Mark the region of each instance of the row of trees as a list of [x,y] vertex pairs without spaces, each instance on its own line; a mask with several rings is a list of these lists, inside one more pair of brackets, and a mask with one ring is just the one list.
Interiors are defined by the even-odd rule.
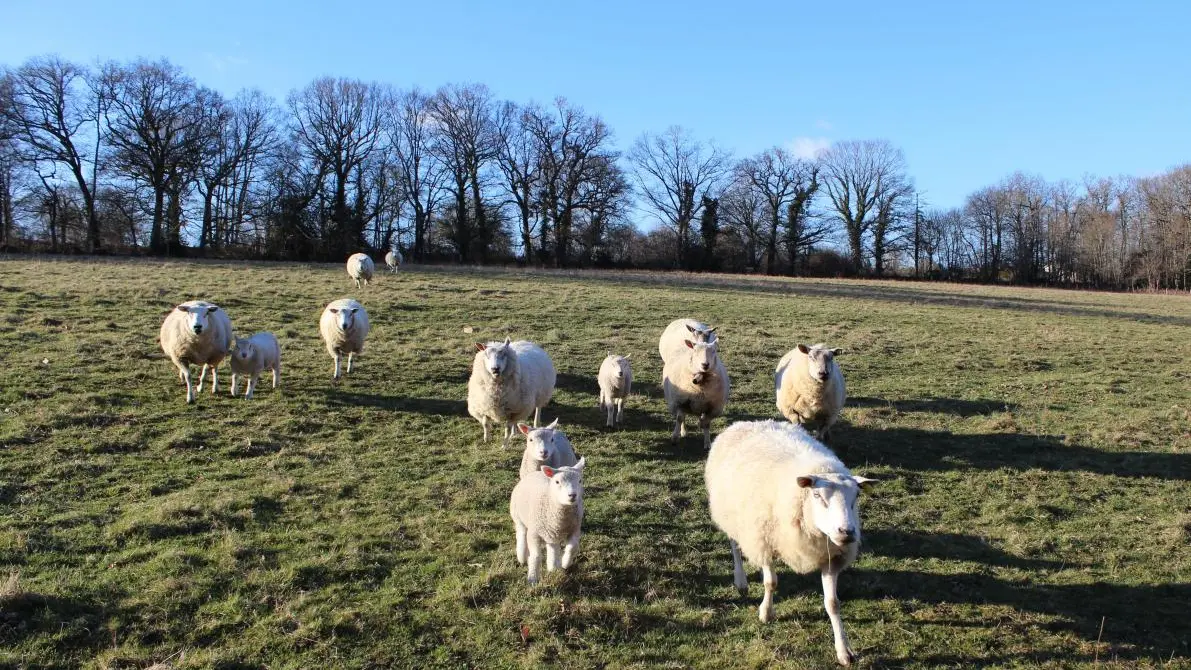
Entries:
[[811,159],[778,147],[741,159],[679,127],[644,134],[622,156],[604,120],[560,98],[547,105],[497,100],[484,85],[445,86],[436,91],[402,90],[350,79],[319,78],[279,103],[254,90],[228,98],[197,83],[169,61],[113,63],[91,68],[44,56],[0,74],[0,248],[202,254],[335,261],[356,250],[399,246],[415,259],[572,265],[609,265],[791,274],[893,274],[984,281],[1187,288],[1191,255],[1191,165],[1146,179],[1105,179],[1052,183],[1020,173],[970,195],[962,207],[941,211],[922,204],[900,150],[886,141],[841,141]]

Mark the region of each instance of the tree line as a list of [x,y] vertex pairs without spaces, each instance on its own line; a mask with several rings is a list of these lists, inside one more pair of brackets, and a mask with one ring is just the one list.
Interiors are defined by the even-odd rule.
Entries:
[[344,78],[318,78],[279,102],[253,89],[229,98],[199,84],[170,61],[113,62],[91,67],[44,55],[0,72],[0,248],[99,253],[135,253],[335,261],[361,249],[376,252],[395,246],[415,260],[574,266],[668,268],[795,275],[907,276],[970,281],[1187,289],[1191,260],[1191,164],[1151,177],[1052,182],[1020,172],[969,195],[961,208],[931,209],[910,177],[902,150],[886,140],[843,141],[810,158],[778,146],[742,159],[678,126],[640,136],[622,153],[602,118],[560,97],[548,104],[499,100],[482,84],[446,85],[433,92]]

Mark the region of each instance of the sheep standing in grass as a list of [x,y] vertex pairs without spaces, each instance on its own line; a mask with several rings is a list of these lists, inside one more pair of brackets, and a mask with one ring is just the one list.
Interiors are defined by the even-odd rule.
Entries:
[[686,354],[682,356],[672,356],[663,368],[663,388],[666,404],[675,421],[672,442],[677,443],[678,439],[686,435],[685,417],[688,413],[699,417],[699,425],[703,433],[705,450],[711,447],[710,426],[713,419],[722,415],[729,396],[730,382],[725,368],[718,354],[718,338],[713,343],[685,341]]
[[384,260],[390,272],[396,274],[403,261],[403,257],[399,250],[394,246],[386,255]]
[[606,427],[612,427],[623,421],[623,402],[630,395],[632,382],[631,354],[627,356],[614,355],[609,353],[600,366],[598,374],[599,396],[599,407],[607,413]]
[[[231,346],[232,330],[230,319],[225,312],[212,303],[196,300],[181,303],[167,315],[161,327],[159,337],[162,349],[178,369],[179,377],[187,385],[186,403],[192,403],[195,399],[195,392],[201,389],[208,367],[212,373],[211,390],[213,394],[217,391],[218,366],[226,356]],[[198,385],[191,387],[190,365],[202,365]]]
[[584,512],[582,476],[586,460],[581,459],[573,466],[557,468],[542,466],[539,472],[523,477],[514,488],[510,498],[510,513],[516,529],[516,557],[520,565],[528,565],[528,582],[532,585],[539,581],[541,545],[546,544],[546,571],[569,568],[578,549]]
[[334,359],[334,370],[333,379],[339,380],[340,376],[342,355],[347,354],[347,374],[352,371],[353,356],[362,353],[365,341],[370,329],[368,314],[361,304],[351,299],[339,299],[328,304],[320,316],[320,332],[329,353]]
[[516,422],[526,420],[532,415],[535,428],[540,422],[540,411],[550,400],[553,394],[556,380],[556,372],[550,357],[537,345],[528,341],[512,341],[508,338],[503,342],[475,343],[476,351],[468,384],[468,413],[482,424],[484,442],[489,438],[489,421],[502,426],[502,446],[506,448],[516,428]]
[[773,566],[779,558],[797,572],[803,574],[818,570],[821,574],[825,607],[832,625],[837,661],[846,666],[855,658],[843,628],[837,591],[838,575],[857,558],[861,537],[861,523],[857,505],[860,488],[875,480],[853,476],[825,445],[815,440],[800,426],[774,421],[736,422],[717,437],[705,465],[705,482],[709,498],[709,508],[714,524],[729,536],[735,584],[742,594],[747,593],[747,582],[740,554],[763,569],[764,597],[759,608],[760,621],[767,623],[774,618],[773,595],[777,585]]
[[232,370],[231,395],[236,396],[238,376],[243,375],[247,376],[245,399],[252,399],[257,382],[262,372],[267,369],[272,371],[273,389],[279,386],[280,364],[280,347],[275,336],[268,332],[259,332],[247,338],[236,338],[235,343],[235,350],[230,357],[230,365]]
[[834,358],[842,354],[844,350],[819,344],[809,347],[800,343],[796,348],[784,355],[775,369],[776,406],[783,416],[789,420],[815,431],[816,437],[824,439],[838,419],[846,398],[844,378]]
[[673,357],[680,357],[686,355],[685,341],[689,339],[694,342],[713,343],[716,338],[716,328],[695,320],[687,318],[673,320],[663,332],[659,339],[659,353],[665,365]]
[[358,290],[369,283],[373,276],[375,268],[373,260],[366,253],[356,253],[349,257],[346,264],[347,273],[355,282]]
[[544,428],[532,428],[525,424],[518,424],[517,428],[528,438],[519,473],[521,478],[538,473],[543,465],[555,468],[575,465],[577,458],[569,439],[558,427],[558,419]]

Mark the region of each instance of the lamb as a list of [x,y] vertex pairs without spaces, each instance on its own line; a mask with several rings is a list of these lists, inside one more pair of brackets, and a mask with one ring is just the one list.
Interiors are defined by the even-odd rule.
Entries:
[[779,557],[796,572],[804,574],[817,570],[821,573],[825,607],[832,626],[837,661],[846,666],[856,659],[842,626],[837,588],[838,575],[857,558],[861,537],[861,523],[856,502],[861,489],[876,480],[852,475],[827,447],[810,436],[801,426],[772,420],[735,423],[718,436],[709,454],[704,473],[710,513],[716,526],[729,535],[735,585],[743,594],[747,593],[747,582],[740,555],[762,568],[765,593],[759,608],[759,619],[766,624],[774,619],[773,595],[777,585],[773,566]]
[[791,422],[803,425],[815,431],[816,437],[821,440],[826,438],[831,428],[839,418],[846,397],[844,378],[834,358],[844,353],[842,349],[832,348],[819,344],[809,347],[801,344],[784,355],[775,369],[776,407]]
[[365,341],[370,329],[368,314],[360,303],[351,299],[339,299],[328,304],[320,317],[320,332],[329,353],[334,359],[334,370],[333,379],[339,380],[342,355],[347,354],[347,373],[351,373],[353,356],[362,353]]
[[690,339],[695,342],[713,343],[716,339],[716,328],[695,320],[687,318],[683,318],[672,321],[663,332],[659,340],[659,353],[665,365],[671,358],[684,356],[687,352],[683,341]]
[[599,408],[607,413],[606,427],[613,427],[623,421],[623,402],[630,395],[632,382],[631,354],[627,356],[620,356],[609,353],[600,366],[598,374],[599,394]]
[[372,278],[375,268],[373,260],[366,254],[362,253],[356,253],[349,257],[346,264],[347,273],[355,281],[357,290],[368,284]]
[[521,433],[527,436],[527,444],[522,459],[520,470],[520,478],[537,473],[544,464],[556,468],[576,465],[577,458],[569,439],[558,427],[558,419],[544,428],[532,428],[524,423],[516,425]]
[[[159,340],[163,350],[177,368],[180,379],[187,385],[186,403],[194,403],[195,393],[201,389],[208,367],[212,372],[211,391],[213,395],[217,390],[217,368],[230,349],[232,333],[230,318],[214,304],[199,300],[191,300],[176,306],[166,317],[160,329]],[[195,387],[191,387],[190,365],[201,365],[200,379]]]
[[[539,472],[522,478],[512,490],[509,510],[516,529],[516,555],[519,565],[528,565],[528,581],[531,586],[539,582],[541,543],[546,545],[546,571],[569,568],[578,549],[584,512],[582,476],[586,459],[581,459],[573,466],[554,468],[543,465]],[[561,562],[558,554],[561,547]]]
[[280,366],[280,348],[276,338],[271,332],[259,332],[247,338],[236,338],[235,343],[235,351],[230,358],[230,365],[232,370],[231,395],[236,396],[238,375],[248,375],[246,386],[245,399],[252,399],[257,382],[262,372],[267,369],[272,370],[273,388],[277,388],[279,384]]
[[489,421],[502,425],[502,447],[507,447],[516,429],[516,423],[532,416],[534,427],[539,426],[541,410],[550,400],[553,394],[556,380],[556,372],[550,357],[537,344],[521,340],[514,342],[508,338],[503,342],[475,343],[476,352],[468,385],[468,413],[482,424],[484,442],[489,438]]
[[386,255],[384,260],[389,270],[395,274],[403,261],[403,257],[399,250],[394,246]]
[[663,391],[667,407],[675,421],[672,442],[677,443],[679,436],[686,436],[685,414],[697,415],[704,438],[704,449],[711,447],[710,426],[713,419],[722,415],[729,397],[730,383],[725,367],[717,354],[719,339],[711,343],[684,341],[687,352],[685,356],[676,356],[667,362],[663,370]]

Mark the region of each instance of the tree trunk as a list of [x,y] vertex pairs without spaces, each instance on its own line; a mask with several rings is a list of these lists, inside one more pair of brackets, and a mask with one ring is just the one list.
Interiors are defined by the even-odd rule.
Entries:
[[153,216],[150,239],[150,247],[153,252],[159,254],[164,250],[164,243],[162,231],[162,224],[164,216],[164,201],[165,195],[163,186],[154,185],[154,205]]

